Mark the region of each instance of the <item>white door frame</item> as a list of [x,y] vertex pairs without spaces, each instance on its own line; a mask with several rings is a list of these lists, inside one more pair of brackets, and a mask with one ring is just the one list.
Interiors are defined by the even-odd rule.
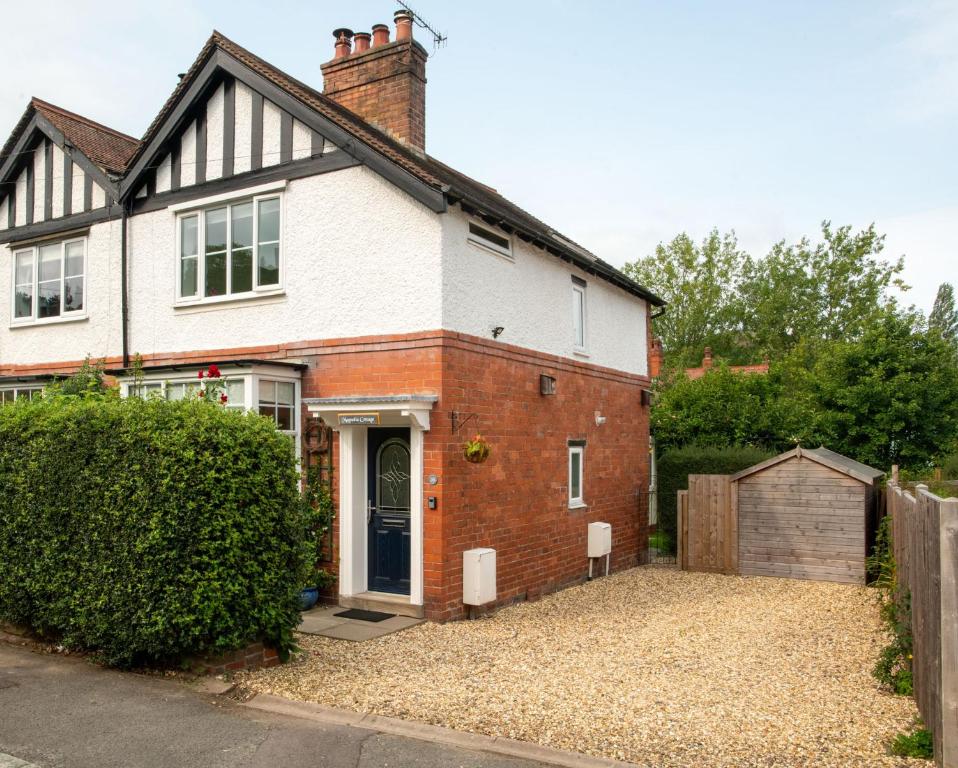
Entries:
[[423,456],[424,434],[430,427],[429,413],[437,398],[430,396],[396,396],[385,398],[303,399],[311,414],[320,416],[339,433],[339,533],[340,555],[338,585],[341,598],[368,592],[368,532],[366,503],[367,499],[367,448],[368,426],[342,424],[342,416],[377,413],[378,426],[408,427],[410,431],[410,514],[411,539],[410,566],[410,605],[423,606]]

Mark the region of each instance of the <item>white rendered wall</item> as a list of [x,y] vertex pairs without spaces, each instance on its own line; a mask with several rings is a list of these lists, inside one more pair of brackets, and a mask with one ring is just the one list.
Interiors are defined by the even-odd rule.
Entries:
[[263,123],[262,166],[266,167],[279,164],[281,155],[281,110],[269,100],[264,100],[263,109]]
[[71,209],[72,213],[81,213],[84,209],[84,195],[85,173],[78,164],[74,163],[72,168]]
[[292,160],[304,159],[310,157],[312,149],[312,137],[310,129],[304,124],[294,118],[293,122],[292,141]]
[[185,187],[195,184],[196,174],[196,122],[192,121],[184,131],[181,137],[180,170],[180,186]]
[[33,222],[37,223],[44,220],[45,187],[45,164],[46,156],[44,143],[42,143],[34,152],[33,174],[34,186],[33,213]]
[[[458,209],[452,209],[441,217],[443,229],[443,328],[489,338],[491,327],[504,327],[500,341],[597,365],[642,375],[647,374],[646,321],[646,302],[539,249],[513,238],[514,262],[471,244],[467,240],[469,218]],[[586,281],[586,353],[575,352],[572,321],[572,274]]]
[[16,182],[15,217],[15,226],[25,225],[27,217],[26,215],[27,205],[26,195],[27,191],[27,181],[26,183],[27,172],[25,168],[20,174]]
[[207,150],[206,177],[208,181],[222,177],[223,167],[224,110],[225,106],[224,99],[224,85],[220,84],[207,102],[206,117]]
[[234,124],[235,128],[234,149],[234,173],[238,174],[249,171],[251,167],[252,143],[252,90],[243,83],[237,80],[235,84],[235,117]]
[[57,144],[53,144],[52,155],[52,218],[60,218],[63,214],[64,178],[64,157],[63,152]]
[[130,351],[146,354],[257,346],[297,341],[401,333],[437,329],[441,325],[440,217],[366,168],[358,167],[289,182],[283,197],[283,263],[285,290],[283,295],[201,306],[174,307],[176,266],[175,214],[167,209],[134,216],[130,221]]
[[12,253],[8,244],[0,245],[0,294],[3,298],[4,321],[0,323],[0,366],[80,361],[88,354],[95,360],[105,356],[118,356],[122,353],[120,287],[120,220],[115,220],[92,225],[87,239],[86,290],[87,319],[11,328]]

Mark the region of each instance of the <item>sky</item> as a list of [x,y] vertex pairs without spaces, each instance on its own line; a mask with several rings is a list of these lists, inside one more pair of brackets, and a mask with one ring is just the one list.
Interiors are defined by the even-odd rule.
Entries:
[[[411,7],[449,39],[435,52],[428,32],[417,28],[415,34],[432,53],[427,66],[427,152],[479,179],[616,266],[646,255],[682,231],[700,240],[712,228],[735,231],[744,250],[762,256],[776,241],[818,236],[821,221],[861,228],[873,222],[886,236],[884,257],[905,256],[906,302],[928,312],[940,281],[958,282],[958,150],[958,2],[809,2],[641,0],[486,0],[474,3],[410,0]],[[140,137],[214,28],[290,74],[321,89],[320,64],[333,57],[333,28],[368,31],[374,23],[391,23],[396,4],[387,0],[314,0],[309,3],[175,0],[127,1],[107,13],[101,0],[7,2],[2,11],[6,36],[5,76],[0,82],[0,133],[12,130],[32,94]]]

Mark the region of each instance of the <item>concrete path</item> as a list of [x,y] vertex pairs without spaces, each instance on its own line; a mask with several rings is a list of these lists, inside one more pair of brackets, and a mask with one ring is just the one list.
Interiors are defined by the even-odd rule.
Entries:
[[40,655],[25,649],[0,644],[0,768],[276,768],[369,768],[391,766],[415,768],[536,768],[539,763],[332,723],[315,722],[241,706],[225,698],[205,695],[168,680],[103,670],[81,660]]
[[378,622],[372,622],[341,617],[335,614],[344,612],[344,608],[338,607],[320,606],[303,613],[301,623],[296,630],[303,633],[359,642],[384,636],[423,623],[423,619],[396,615]]

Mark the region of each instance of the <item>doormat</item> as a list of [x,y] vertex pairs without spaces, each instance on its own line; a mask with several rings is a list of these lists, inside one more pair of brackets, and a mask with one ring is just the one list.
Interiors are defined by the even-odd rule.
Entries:
[[349,609],[335,614],[333,614],[337,617],[377,623],[394,617],[395,614],[359,609]]

